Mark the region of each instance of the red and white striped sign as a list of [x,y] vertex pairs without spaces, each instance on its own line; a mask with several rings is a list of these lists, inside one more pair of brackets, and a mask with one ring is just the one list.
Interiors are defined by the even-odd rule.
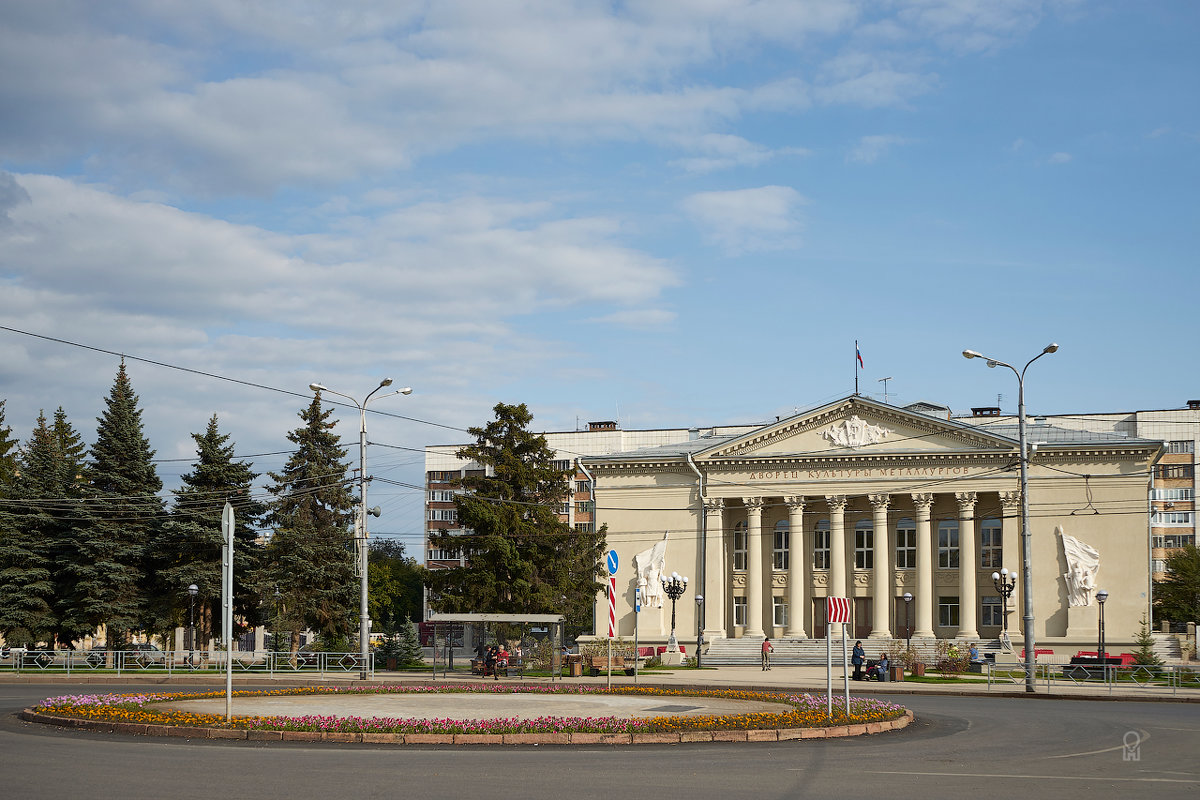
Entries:
[[608,597],[609,619],[608,637],[611,638],[615,636],[616,624],[616,612],[615,608],[616,588],[616,579],[615,575],[610,575]]
[[841,597],[826,597],[826,619],[827,623],[850,623],[850,599]]

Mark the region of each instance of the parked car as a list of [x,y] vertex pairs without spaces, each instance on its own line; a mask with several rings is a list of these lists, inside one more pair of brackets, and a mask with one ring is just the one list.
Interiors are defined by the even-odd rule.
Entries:
[[151,664],[164,664],[167,659],[166,654],[153,644],[143,643],[134,643],[125,646],[125,664],[145,666]]

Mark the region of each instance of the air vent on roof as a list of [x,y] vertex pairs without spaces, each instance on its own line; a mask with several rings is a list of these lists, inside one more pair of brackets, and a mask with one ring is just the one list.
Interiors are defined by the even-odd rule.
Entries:
[[616,421],[597,421],[597,422],[588,422],[588,431],[614,431],[618,429]]
[[1187,400],[1187,407],[1190,409],[1200,409],[1200,399]]
[[1000,407],[973,407],[971,410],[973,418],[974,417],[1000,416],[1001,411]]

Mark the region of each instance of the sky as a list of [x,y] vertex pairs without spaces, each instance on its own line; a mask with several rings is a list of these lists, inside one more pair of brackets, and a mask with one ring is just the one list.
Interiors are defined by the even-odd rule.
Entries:
[[[854,393],[856,341],[862,355],[858,391],[889,402],[1016,408],[1016,376],[960,357],[969,348],[1020,367],[1053,341],[1061,348],[1029,368],[1025,394],[1031,414],[1177,408],[1199,396],[1196,323],[1200,130],[1200,6],[1190,0],[609,0],[427,0],[416,2],[186,0],[9,0],[0,4],[0,394],[13,435],[25,442],[40,411],[62,407],[89,445],[122,354],[143,407],[146,430],[168,489],[191,467],[194,440],[212,415],[258,472],[280,469],[314,380],[360,401],[386,377],[414,391],[370,402],[368,475],[420,486],[424,445],[463,442],[498,402],[528,404],[537,430],[572,430],[593,420],[618,420],[624,429],[755,423]],[[379,481],[368,496],[384,513],[370,528],[419,552],[423,492]],[[339,429],[357,465],[358,410],[339,407]]]

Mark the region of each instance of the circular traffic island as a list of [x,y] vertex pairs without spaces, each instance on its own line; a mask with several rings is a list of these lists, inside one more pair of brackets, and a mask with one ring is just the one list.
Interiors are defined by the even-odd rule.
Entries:
[[911,710],[872,698],[853,698],[847,717],[843,704],[835,703],[830,717],[824,696],[756,691],[638,687],[596,688],[568,685],[482,685],[446,686],[307,687],[233,693],[233,716],[226,720],[224,692],[75,695],[48,698],[20,715],[25,720],[92,730],[139,735],[266,741],[315,741],[384,744],[612,744],[775,741],[865,735],[903,728],[913,720]]

